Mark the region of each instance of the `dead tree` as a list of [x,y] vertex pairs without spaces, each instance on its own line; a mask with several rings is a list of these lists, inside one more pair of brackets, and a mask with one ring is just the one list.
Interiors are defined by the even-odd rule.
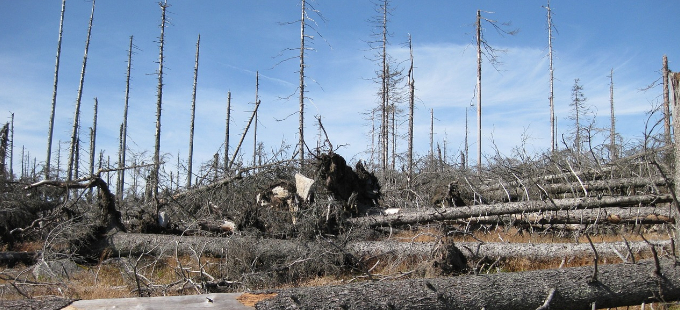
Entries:
[[6,161],[9,137],[9,123],[5,123],[0,131],[0,182],[4,182],[7,180],[7,176],[8,170],[7,171]]
[[572,101],[570,104],[574,109],[574,111],[571,118],[575,121],[574,126],[575,126],[574,147],[576,153],[581,155],[581,133],[582,129],[581,127],[582,119],[584,115],[586,108],[585,104],[586,98],[583,93],[583,87],[584,86],[580,85],[580,81],[578,78],[574,80],[574,84],[572,88]]
[[662,67],[663,93],[664,119],[664,134],[666,145],[670,145],[672,143],[671,138],[671,113],[670,109],[669,86],[669,77],[668,60],[666,55],[664,55],[662,61],[663,62]]
[[548,36],[549,62],[550,84],[550,93],[549,97],[550,109],[550,115],[551,137],[551,152],[555,152],[557,144],[556,139],[556,129],[554,107],[554,79],[553,56],[553,47],[552,42],[553,38],[552,31],[554,27],[552,21],[552,10],[550,6],[550,0],[548,0],[547,6],[543,7],[547,9]]
[[224,151],[224,166],[225,174],[228,173],[229,165],[229,139],[230,135],[231,105],[231,91],[228,91],[227,101],[226,122],[225,134]]
[[[77,148],[79,132],[78,134],[80,111],[80,107],[83,89],[87,60],[92,27],[93,18],[95,7],[95,0],[92,0],[92,9],[89,21],[88,30],[81,72],[78,92],[76,102],[72,132],[67,173],[67,181],[72,181],[75,162],[78,156],[78,146]],[[77,168],[76,173],[77,175]]]
[[[257,158],[258,154],[257,147],[257,131],[258,119],[258,115],[257,110],[254,114],[254,118],[253,139],[253,160],[252,165],[254,166],[258,166]],[[256,71],[256,83],[255,98],[255,102],[259,102],[259,71]]]
[[[678,196],[680,193],[680,169],[676,168],[680,166],[680,145],[676,136],[676,141],[673,145],[674,147],[674,163],[676,167],[674,177],[674,185],[672,193],[673,195],[673,203],[675,212],[677,212],[674,217],[680,216],[680,203],[678,200]],[[673,73],[670,78],[672,88],[674,97],[674,111],[678,112],[680,100],[680,73]],[[676,225],[675,234],[676,253],[680,252],[680,242],[676,242],[680,239],[680,225]],[[680,120],[677,116],[673,118],[673,131],[676,133],[680,133]]]
[[489,23],[501,34],[506,34],[513,35],[518,31],[516,30],[507,31],[501,28],[496,21],[482,17],[481,10],[477,10],[476,25],[477,65],[477,124],[478,138],[477,145],[478,151],[477,162],[479,175],[481,173],[482,163],[482,55],[483,53],[495,69],[500,63],[497,53],[504,51],[491,47],[483,36],[482,25],[482,21],[485,21]]
[[610,147],[609,145],[610,151],[610,160],[614,160],[618,158],[618,152],[616,146],[616,135],[615,124],[614,101],[614,94],[613,71],[613,67],[610,72],[610,116]]
[[190,129],[189,150],[188,160],[187,167],[187,188],[191,188],[191,180],[193,175],[192,171],[193,161],[193,143],[194,137],[195,115],[196,93],[199,61],[200,39],[200,35],[199,33],[196,45],[196,51],[194,73],[193,89],[192,94],[191,117]]
[[124,168],[126,164],[127,142],[127,128],[129,100],[130,86],[132,52],[133,44],[133,36],[130,36],[130,40],[128,52],[125,97],[123,115],[123,120],[120,131],[120,144],[118,168],[118,181],[116,186],[119,206],[123,199],[125,182],[125,172]]
[[61,17],[60,16],[59,36],[56,57],[53,90],[51,110],[49,124],[48,135],[47,150],[45,166],[45,179],[50,179],[50,172],[51,152],[53,135],[54,121],[56,106],[57,91],[58,79],[58,75],[60,60],[61,46],[63,30],[63,24],[65,8],[65,4],[66,0],[62,0]]
[[411,36],[409,33],[409,41],[408,41],[410,60],[410,64],[407,77],[408,78],[409,96],[409,114],[408,153],[408,186],[410,189],[413,176],[413,149],[414,127],[414,114],[415,92],[414,67],[414,63],[413,50]]
[[153,162],[154,166],[151,178],[151,190],[152,198],[157,214],[159,210],[158,198],[159,184],[160,158],[161,115],[162,107],[163,81],[164,47],[164,34],[166,19],[166,10],[169,6],[166,0],[163,3],[159,2],[162,13],[160,29],[161,27],[161,33],[159,39],[159,59],[158,80],[157,93],[156,116],[156,122],[155,141]]

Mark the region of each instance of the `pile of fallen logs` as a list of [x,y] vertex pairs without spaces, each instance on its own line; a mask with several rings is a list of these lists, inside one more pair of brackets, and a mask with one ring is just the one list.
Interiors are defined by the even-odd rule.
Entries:
[[[675,223],[674,196],[665,177],[582,180],[576,172],[569,172],[577,181],[569,183],[552,183],[545,177],[496,184],[474,185],[468,180],[443,183],[432,195],[429,205],[399,209],[381,205],[383,194],[378,179],[359,162],[352,169],[340,155],[331,153],[317,158],[317,169],[311,179],[299,173],[261,185],[243,209],[225,209],[211,202],[207,211],[226,217],[188,223],[166,219],[172,204],[210,192],[227,192],[230,185],[245,179],[239,174],[205,186],[173,194],[157,202],[158,234],[129,232],[107,184],[99,176],[71,182],[47,180],[28,185],[26,191],[46,186],[68,189],[98,189],[97,209],[102,218],[92,226],[92,237],[78,242],[79,255],[104,260],[117,257],[197,257],[219,258],[265,280],[286,277],[291,283],[315,276],[353,274],[366,281],[338,286],[277,290],[255,305],[259,309],[309,309],[332,308],[390,309],[439,309],[444,308],[527,309],[612,307],[680,299],[675,249],[674,239],[630,242],[624,238],[620,242],[556,243],[461,242],[445,234],[427,242],[406,242],[392,237],[392,232],[431,225],[455,227],[455,231],[471,234],[470,228],[485,225],[561,229],[572,227],[580,233],[591,234],[585,230],[602,224],[621,227]],[[581,258],[595,261],[594,266],[514,273],[480,274],[480,263],[493,265],[514,258],[524,258],[532,261]],[[42,252],[6,252],[0,254],[0,264],[6,266],[39,264],[46,259]],[[413,271],[387,275],[373,272],[378,264],[399,264],[405,260],[421,263]],[[219,292],[226,280],[212,277],[192,284],[198,292]],[[650,261],[640,261],[641,256],[655,258]],[[597,266],[603,259],[611,264]],[[372,236],[364,240],[352,236]]]

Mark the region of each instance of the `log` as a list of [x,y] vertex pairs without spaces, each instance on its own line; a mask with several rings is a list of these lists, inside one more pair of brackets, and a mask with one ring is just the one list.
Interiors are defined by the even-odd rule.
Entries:
[[593,266],[520,272],[488,274],[426,279],[401,280],[390,282],[365,282],[356,284],[316,287],[294,288],[279,291],[275,297],[260,302],[255,305],[257,310],[290,309],[420,309],[482,309],[491,310],[500,309],[533,310],[547,304],[550,309],[591,309],[593,302],[597,308],[620,307],[658,301],[670,302],[680,299],[680,269],[673,260],[661,260],[661,276],[655,274],[656,267],[654,261],[646,261],[635,264],[620,264],[598,266],[597,281],[592,281]]
[[589,192],[599,192],[622,188],[653,186],[663,186],[667,184],[666,180],[662,177],[653,177],[649,178],[637,177],[633,178],[605,179],[584,182],[582,186],[579,182],[547,184],[538,184],[542,187],[540,189],[536,187],[535,183],[526,183],[523,185],[517,184],[518,182],[512,182],[504,186],[498,185],[490,186],[486,187],[481,190],[486,196],[507,198],[508,193],[514,197],[522,197],[525,195],[523,186],[532,187],[534,194],[538,189],[538,192],[545,192],[552,195],[556,195],[575,192],[583,194],[583,187]]
[[243,310],[254,310],[255,308],[241,302],[242,296],[247,294],[235,293],[221,293],[217,294],[209,294],[182,296],[149,297],[145,298],[123,298],[107,299],[79,300],[74,302],[62,310],[94,310],[117,309],[152,309],[175,310],[198,309],[211,308],[220,309]]
[[[192,255],[197,251],[205,255],[215,257],[224,257],[236,250],[246,250],[256,255],[266,255],[275,256],[280,261],[292,261],[314,256],[329,250],[350,254],[361,259],[382,256],[402,257],[411,256],[418,256],[428,259],[439,244],[432,242],[364,241],[350,242],[343,246],[333,245],[328,241],[316,241],[310,242],[274,239],[258,239],[249,237],[233,236],[222,238],[216,237],[178,236],[124,233],[118,233],[108,237],[101,246],[115,256],[139,255],[144,253],[157,256]],[[520,243],[503,243],[455,242],[454,244],[469,259],[486,257],[501,258],[519,257],[533,259],[559,259],[565,257],[585,257],[593,254],[589,243],[538,243],[534,244]],[[647,242],[631,242],[627,245],[623,242],[608,242],[606,243],[594,243],[599,255],[603,257],[628,257],[629,250],[635,254],[651,250]],[[655,246],[663,247],[670,253],[670,240],[653,242]]]
[[390,215],[370,215],[346,220],[353,225],[371,227],[404,225],[409,224],[426,223],[472,217],[546,211],[554,211],[572,209],[589,209],[603,207],[615,207],[641,205],[648,205],[658,203],[672,202],[671,195],[639,195],[635,196],[612,197],[558,199],[546,201],[534,201],[512,202],[488,205],[479,205],[460,207],[432,208],[421,211],[411,211]]
[[655,207],[630,207],[626,208],[607,208],[537,212],[518,214],[512,214],[493,216],[480,216],[454,220],[450,222],[458,224],[491,224],[504,223],[536,225],[559,224],[649,224],[676,223],[671,211],[672,210]]

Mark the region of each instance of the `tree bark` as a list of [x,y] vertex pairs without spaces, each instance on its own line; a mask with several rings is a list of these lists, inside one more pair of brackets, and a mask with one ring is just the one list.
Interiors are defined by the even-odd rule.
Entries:
[[58,74],[60,61],[61,47],[63,31],[63,25],[65,9],[65,4],[66,0],[62,0],[61,17],[60,16],[59,36],[56,57],[55,69],[52,100],[51,110],[49,124],[48,134],[47,151],[45,165],[45,179],[50,179],[50,175],[51,153],[53,136],[54,126],[54,122],[56,107],[57,92],[58,78]]
[[588,209],[602,207],[612,207],[642,205],[669,202],[673,201],[670,195],[641,195],[637,196],[590,198],[557,199],[549,201],[535,201],[513,202],[490,205],[478,205],[462,207],[433,208],[422,211],[413,211],[387,215],[374,215],[347,219],[351,224],[355,225],[373,227],[388,225],[399,225],[458,219],[471,217],[545,211],[555,211],[569,209]]
[[404,280],[389,282],[365,282],[357,284],[317,287],[293,288],[280,291],[276,297],[256,303],[256,308],[260,310],[279,309],[477,309],[493,310],[497,309],[534,310],[547,303],[551,309],[591,309],[593,302],[597,308],[619,307],[657,301],[672,301],[680,299],[680,269],[672,260],[662,260],[661,267],[662,276],[654,274],[656,267],[653,261],[647,261],[635,264],[620,264],[600,266],[596,282],[591,281],[593,266],[582,267],[484,275],[475,275],[443,278]]

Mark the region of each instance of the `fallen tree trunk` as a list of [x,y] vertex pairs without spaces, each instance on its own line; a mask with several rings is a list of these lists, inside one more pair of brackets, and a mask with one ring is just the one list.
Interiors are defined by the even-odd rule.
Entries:
[[668,208],[663,209],[656,207],[629,207],[627,208],[607,208],[553,211],[512,214],[489,216],[479,216],[452,220],[451,222],[458,224],[495,224],[499,223],[522,224],[538,225],[551,224],[596,224],[600,223],[613,224],[649,224],[674,223],[675,220]]
[[472,217],[546,211],[554,211],[572,209],[589,209],[601,207],[617,207],[672,202],[671,195],[639,195],[634,196],[591,198],[558,199],[546,201],[533,201],[513,202],[488,205],[479,205],[460,207],[434,208],[418,211],[413,211],[387,215],[378,215],[366,216],[348,219],[349,223],[360,226],[375,227],[389,225],[400,225],[459,219]]
[[[508,195],[514,198],[521,198],[526,195],[524,186],[532,188],[531,193],[541,194],[545,193],[555,195],[574,193],[578,193],[583,194],[584,189],[590,193],[595,192],[601,192],[624,191],[630,188],[636,188],[648,186],[664,186],[668,182],[662,177],[654,177],[650,178],[637,177],[633,178],[608,179],[589,181],[582,183],[577,182],[549,184],[544,184],[532,183],[528,181],[524,184],[518,184],[517,180],[504,186],[500,185],[489,186],[482,189],[485,196],[494,197],[502,197],[507,199]],[[540,188],[536,186],[540,184]]]
[[[469,259],[477,259],[486,257],[495,259],[522,258],[527,258],[531,260],[545,260],[565,258],[588,257],[594,257],[593,249],[589,243],[521,243],[489,242],[485,243],[477,242],[455,242],[454,245]],[[438,244],[433,242],[408,242],[386,241],[379,242],[373,241],[365,241],[363,242],[354,242],[347,245],[348,251],[359,257],[379,257],[389,255],[415,256],[417,255],[426,256],[435,250]],[[624,262],[632,261],[631,255],[638,257],[643,253],[651,253],[651,245],[643,241],[637,242],[613,242],[593,243],[600,258],[619,258]],[[661,248],[668,253],[672,253],[670,240],[651,242],[655,247]]]
[[[321,253],[333,252],[352,255],[360,259],[382,256],[392,256],[397,257],[418,256],[428,259],[436,249],[439,244],[432,242],[363,241],[348,243],[344,245],[334,243],[330,240],[309,242],[297,242],[293,240],[267,239],[233,236],[223,238],[215,237],[178,236],[122,233],[118,233],[108,237],[105,244],[100,244],[101,248],[105,249],[115,256],[133,256],[144,254],[160,256],[191,255],[199,254],[216,257],[224,257],[240,251],[248,251],[254,255],[272,255],[282,262],[313,257]],[[500,243],[455,242],[454,245],[468,258],[479,258],[483,257],[504,258],[519,257],[533,259],[554,259],[589,256],[593,255],[591,244],[583,243]],[[626,262],[631,253],[638,255],[643,252],[650,251],[650,246],[645,242],[628,242],[628,246],[623,242],[608,242],[604,243],[594,243],[600,257],[619,257]],[[652,244],[670,251],[670,241],[658,241]]]
[[617,307],[636,305],[647,302],[680,300],[680,269],[673,260],[663,260],[660,266],[661,275],[654,274],[657,267],[653,261],[647,261],[635,264],[621,264],[598,266],[597,280],[593,280],[593,266],[584,267],[495,274],[426,279],[404,280],[389,282],[365,282],[360,284],[318,287],[292,288],[280,291],[277,296],[257,303],[256,308],[260,310],[285,309],[482,309],[490,310],[499,309],[533,310],[545,306],[540,309],[583,309]]

